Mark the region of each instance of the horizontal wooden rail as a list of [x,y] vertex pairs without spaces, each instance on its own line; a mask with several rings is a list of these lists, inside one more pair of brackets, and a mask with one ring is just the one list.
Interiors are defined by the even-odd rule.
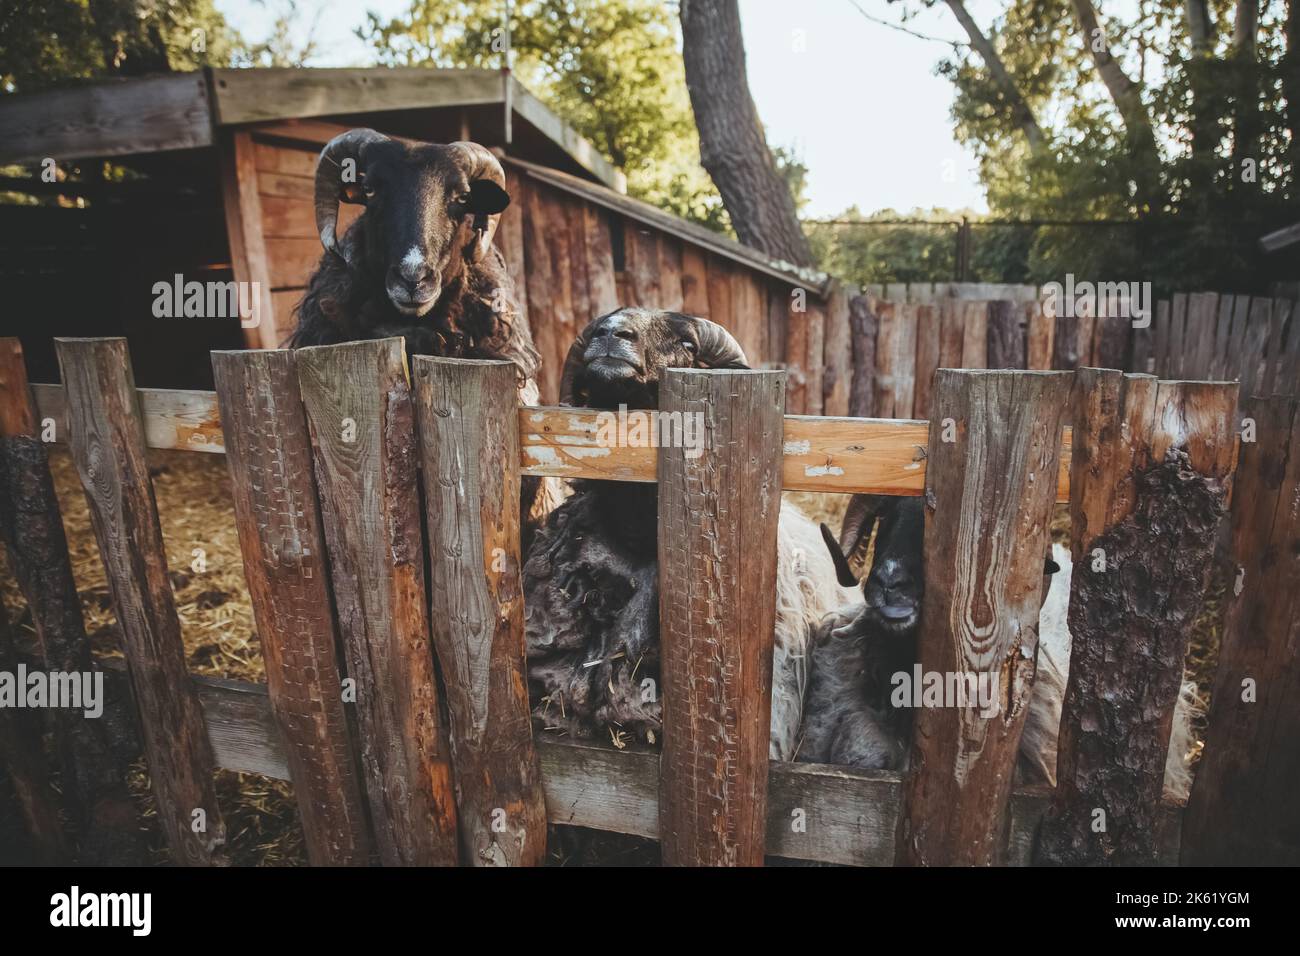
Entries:
[[[926,421],[786,415],[784,429],[783,490],[829,493],[869,493],[905,496],[920,495],[924,489],[928,425]],[[655,482],[657,447],[615,446],[602,439],[602,428],[617,427],[617,413],[566,407],[520,407],[521,473],[533,476]],[[224,440],[214,391],[138,389],[148,448],[224,453]],[[32,385],[41,420],[53,419],[55,441],[67,441],[65,403],[62,385]],[[1064,429],[1057,501],[1069,501],[1070,428]],[[634,424],[624,426],[626,434],[635,435]]]
[[[901,779],[898,773],[774,761],[769,764],[767,852],[774,856],[846,865],[891,865],[894,856],[895,828],[901,800]],[[538,744],[549,821],[657,839],[659,822],[659,753],[620,751],[598,745],[541,740]],[[256,773],[276,779],[289,779],[287,760],[271,712],[265,684],[194,677],[219,767],[234,771]],[[1007,864],[1029,865],[1035,833],[1050,802],[1053,790],[1040,784],[1015,788],[1011,798]],[[1160,865],[1176,865],[1183,807],[1165,802],[1160,815]]]

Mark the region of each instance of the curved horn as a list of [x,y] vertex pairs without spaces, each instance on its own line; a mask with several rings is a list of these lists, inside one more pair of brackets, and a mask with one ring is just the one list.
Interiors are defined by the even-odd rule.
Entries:
[[840,545],[849,563],[856,563],[864,558],[870,543],[873,527],[881,510],[891,505],[891,499],[887,496],[862,494],[858,493],[852,496],[841,525]]
[[722,326],[709,320],[696,317],[700,341],[698,360],[700,364],[709,368],[748,368],[748,361],[741,347],[735,338]]
[[505,173],[497,157],[489,150],[480,144],[467,141],[458,141],[449,144],[449,148],[457,151],[467,163],[468,178],[472,181],[476,179],[488,179],[505,188]]
[[497,157],[485,147],[477,143],[465,141],[458,141],[448,145],[448,149],[457,156],[466,172],[473,193],[479,193],[481,188],[474,185],[485,180],[495,185],[485,191],[489,194],[483,197],[488,207],[475,213],[473,225],[477,238],[467,252],[471,261],[479,261],[488,253],[500,216],[500,212],[509,202],[504,171]]
[[348,195],[348,186],[359,186],[359,183],[345,183],[342,178],[342,164],[347,159],[358,160],[361,151],[366,145],[389,140],[386,136],[368,128],[358,128],[340,134],[329,141],[321,151],[315,174],[314,205],[317,229],[323,247],[347,261],[339,247],[336,232],[339,201],[360,202],[358,194]]
[[583,364],[583,356],[592,336],[592,332],[599,318],[590,323],[582,331],[569,348],[563,365],[559,393],[559,400],[561,405],[573,405],[576,399],[575,390],[575,380]]

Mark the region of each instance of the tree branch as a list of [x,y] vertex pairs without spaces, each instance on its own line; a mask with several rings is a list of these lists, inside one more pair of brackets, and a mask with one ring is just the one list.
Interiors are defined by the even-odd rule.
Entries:
[[1045,137],[1029,105],[1023,97],[997,51],[970,14],[961,0],[945,0],[967,34],[973,47],[979,54],[1011,109],[1012,117],[1024,133],[1032,150],[1037,151],[1044,145]]

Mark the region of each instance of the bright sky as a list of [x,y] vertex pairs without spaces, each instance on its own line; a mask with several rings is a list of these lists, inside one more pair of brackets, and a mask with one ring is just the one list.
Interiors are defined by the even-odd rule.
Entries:
[[[949,45],[919,39],[868,20],[850,0],[740,0],[750,86],[771,145],[794,147],[809,168],[807,216],[830,217],[855,204],[866,212],[890,207],[903,213],[915,207],[987,209],[971,155],[953,140],[949,115],[953,89],[948,81],[934,75],[934,65],[952,50]],[[311,64],[325,67],[368,63],[369,51],[352,33],[369,9],[390,17],[408,6],[408,0],[298,0],[304,28],[315,19],[315,35],[322,52]],[[275,15],[256,0],[216,0],[216,6],[249,41],[265,38]],[[965,35],[945,4],[940,4],[908,21],[908,28],[928,35],[963,40]],[[880,0],[856,0],[865,13],[896,24],[899,5]],[[975,0],[967,8],[986,27],[995,5]]]

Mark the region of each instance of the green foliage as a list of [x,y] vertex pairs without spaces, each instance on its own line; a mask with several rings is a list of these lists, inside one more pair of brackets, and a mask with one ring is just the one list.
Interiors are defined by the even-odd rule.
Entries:
[[172,70],[192,70],[204,65],[225,65],[238,41],[210,0],[0,0],[0,87],[8,92],[37,89],[71,80]]
[[[1241,55],[1232,48],[1233,2],[1211,0],[1212,33],[1207,53],[1193,53],[1182,2],[1150,0],[1123,6],[1110,4],[1101,15],[1107,41],[1129,77],[1141,84],[1141,101],[1154,128],[1158,149],[1154,155],[1133,148],[1131,136],[1100,80],[1069,0],[1016,0],[986,30],[1050,140],[1050,148],[1033,157],[980,57],[966,49],[941,63],[937,71],[953,81],[956,93],[952,111],[957,138],[975,151],[993,216],[1018,220],[1137,220],[1136,227],[1043,227],[1036,230],[1024,256],[1009,247],[1003,278],[1022,267],[1031,282],[1059,279],[1065,272],[1151,280],[1163,289],[1192,286],[1246,291],[1286,277],[1282,257],[1266,257],[1256,246],[1260,234],[1300,219],[1300,204],[1294,172],[1294,128],[1288,128],[1283,87],[1285,2],[1268,0],[1261,5],[1258,56]],[[1142,183],[1158,183],[1159,208],[1147,208]],[[977,230],[976,250],[987,245]]]
[[[698,161],[699,149],[679,48],[678,23],[671,7],[653,0],[522,0],[514,5],[510,28],[513,70],[520,81],[628,175],[629,194],[717,229],[728,228],[720,197]],[[388,21],[371,12],[357,34],[371,45],[381,64],[500,68],[505,44],[502,4],[496,0],[414,0],[405,12]]]

